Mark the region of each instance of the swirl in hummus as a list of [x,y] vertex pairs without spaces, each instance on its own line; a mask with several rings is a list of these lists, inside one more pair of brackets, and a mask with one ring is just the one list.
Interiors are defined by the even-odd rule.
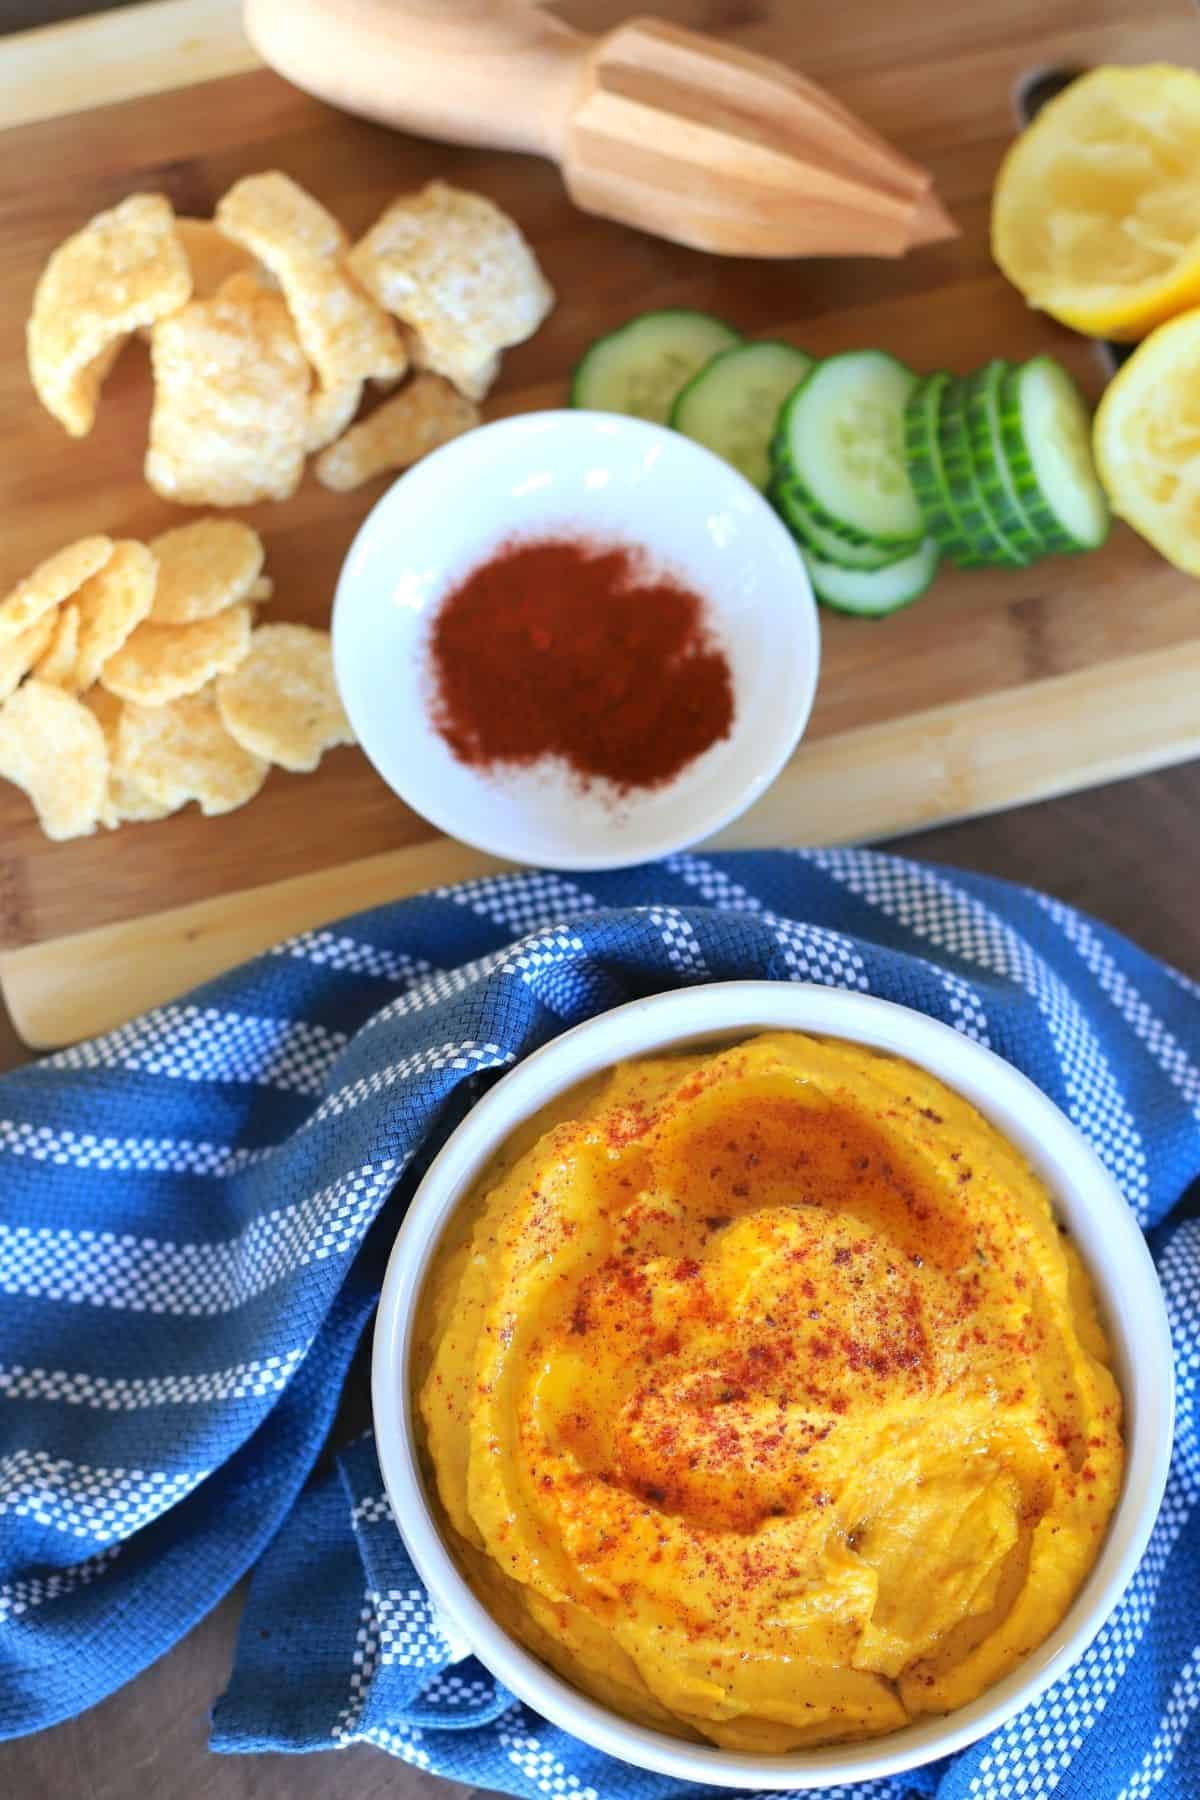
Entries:
[[734,1749],[772,1751],[881,1733],[972,1700],[1042,1641],[1061,1620],[1098,1554],[1122,1475],[1121,1404],[1088,1277],[1029,1164],[972,1106],[911,1064],[847,1043],[778,1032],[720,1052],[631,1062],[576,1091],[518,1132],[488,1171],[438,1251],[422,1300],[415,1368],[424,1441],[448,1537],[470,1582],[504,1628],[584,1692],[639,1722]]

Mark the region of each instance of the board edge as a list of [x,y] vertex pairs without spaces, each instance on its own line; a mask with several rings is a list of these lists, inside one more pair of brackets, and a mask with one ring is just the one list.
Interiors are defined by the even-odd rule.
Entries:
[[0,37],[0,131],[35,124],[242,73],[264,66],[242,30],[240,0],[144,0],[139,4]]

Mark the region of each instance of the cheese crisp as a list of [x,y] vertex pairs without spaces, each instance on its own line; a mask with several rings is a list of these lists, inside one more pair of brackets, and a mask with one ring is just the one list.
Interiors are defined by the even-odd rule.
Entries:
[[0,642],[18,636],[78,590],[86,580],[106,563],[114,550],[112,540],[102,534],[78,540],[47,558],[0,600]]
[[73,600],[62,604],[55,616],[48,645],[32,671],[37,680],[57,686],[71,693],[78,692],[80,685],[77,676],[80,624],[78,604]]
[[161,706],[125,705],[118,722],[115,767],[118,775],[131,781],[151,801],[171,811],[195,800],[204,814],[223,814],[244,805],[257,794],[267,775],[269,763],[251,754],[233,739],[222,724],[211,687]]
[[248,751],[296,772],[315,770],[325,749],[355,740],[335,686],[329,633],[302,625],[281,623],[262,626],[253,633],[248,653],[234,673],[222,676],[216,685],[217,704],[225,727]]
[[48,612],[26,629],[11,637],[0,639],[0,704],[8,697],[34,667],[48,648],[56,633],[56,615]]
[[[128,822],[160,820],[194,800],[211,815],[233,810],[256,795],[272,761],[297,772],[314,769],[326,747],[354,741],[333,681],[329,634],[301,624],[277,624],[253,633],[254,603],[271,598],[274,583],[263,571],[263,544],[254,528],[236,519],[204,518],[160,534],[150,546],[135,540],[85,539],[48,558],[12,590],[0,609],[0,622],[31,620],[0,637],[0,776],[26,791],[48,836],[68,838]],[[228,727],[217,704],[217,677],[229,680],[254,651],[245,680],[225,693]]]
[[149,547],[158,563],[158,579],[149,619],[156,625],[185,625],[210,617],[242,599],[265,597],[254,591],[261,576],[264,556],[263,542],[256,531],[243,521],[207,518],[168,531],[151,540]]
[[150,613],[156,590],[157,562],[152,550],[137,540],[118,540],[107,563],[81,587],[74,601],[79,617],[77,687],[87,690],[96,682],[107,662],[118,652]]
[[121,699],[149,706],[161,706],[204,688],[213,677],[233,669],[246,657],[250,643],[252,615],[249,605],[239,603],[209,617],[184,626],[143,624],[101,669],[101,684]]
[[107,795],[101,822],[112,829],[126,822],[145,822],[165,818],[172,809],[149,798],[130,774],[116,768],[118,734],[124,703],[101,686],[95,686],[80,699],[97,720],[103,733],[109,756],[109,778]]
[[60,687],[31,678],[8,699],[0,713],[0,776],[22,788],[32,801],[43,831],[52,839],[63,840],[91,834],[102,817],[107,793],[109,757],[101,727],[90,711]]

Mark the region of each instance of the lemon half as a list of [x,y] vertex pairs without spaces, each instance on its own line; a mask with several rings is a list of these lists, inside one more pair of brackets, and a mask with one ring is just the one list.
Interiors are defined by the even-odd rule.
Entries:
[[1094,449],[1098,471],[1115,510],[1173,564],[1192,575],[1200,575],[1200,308],[1195,308],[1162,326],[1143,342],[1108,386],[1094,420]]
[[1200,302],[1200,73],[1166,64],[1137,67],[1102,67],[1079,78],[1047,105],[1009,151],[997,176],[992,209],[992,252],[1001,269],[1031,304],[1086,334],[1134,340],[1165,319]]

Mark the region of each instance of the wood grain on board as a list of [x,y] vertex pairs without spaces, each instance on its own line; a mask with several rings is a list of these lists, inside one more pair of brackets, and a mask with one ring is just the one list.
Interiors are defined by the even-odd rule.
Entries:
[[[1015,788],[1038,799],[1068,790],[1077,718],[1084,712],[1104,713],[1109,722],[1094,778],[1107,780],[1200,754],[1200,721],[1194,673],[1178,670],[1174,649],[1084,668],[1040,682],[1038,733],[1024,731],[1025,694],[1012,688],[979,695],[967,708],[956,703],[807,742],[761,801],[708,842],[714,848],[745,849],[879,839],[929,822],[999,811]],[[287,937],[366,908],[451,882],[478,878],[512,866],[444,837],[268,884],[8,951],[0,960],[0,975],[10,1016],[26,1044],[43,1049],[97,1035],[224,972]]]
[[[801,66],[933,173],[963,235],[898,261],[743,262],[706,257],[583,215],[569,206],[554,168],[535,158],[460,150],[416,140],[332,112],[261,69],[20,125],[0,133],[0,235],[7,277],[0,291],[0,407],[12,452],[0,464],[0,589],[60,543],[89,530],[148,535],[189,515],[155,498],[140,479],[150,394],[144,348],[132,344],[110,378],[92,437],[72,443],[34,402],[23,362],[23,324],[36,274],[52,246],[93,212],[140,188],[166,191],[181,212],[208,213],[230,182],[249,171],[278,165],[310,187],[356,232],[399,190],[437,174],[485,190],[521,222],[559,294],[559,307],[536,338],[508,354],[489,417],[563,401],[570,368],[590,339],[648,305],[694,305],[725,315],[748,332],[785,336],[815,352],[880,344],[923,369],[1054,350],[1095,396],[1104,378],[1098,350],[1030,311],[992,268],[987,248],[988,194],[1013,129],[1012,91],[1034,67],[1195,57],[1198,37],[1191,0],[1148,0],[1135,12],[1116,0],[998,0],[986,9],[852,1],[819,11],[780,0],[667,0],[659,13]],[[857,780],[892,814],[871,826],[877,835],[977,808],[926,759],[901,755],[915,715],[959,707],[957,728],[1007,779],[977,804],[1000,805],[1106,778],[1114,772],[1108,692],[1141,695],[1139,748],[1118,765],[1127,774],[1195,751],[1180,714],[1200,675],[1200,613],[1193,586],[1121,528],[1101,553],[1013,572],[945,573],[921,604],[879,625],[825,615],[822,683],[804,755],[827,790],[812,798],[814,815],[855,818]],[[273,772],[261,797],[241,812],[211,821],[194,813],[61,846],[44,841],[20,792],[0,785],[0,948],[34,944],[426,843],[431,829],[396,800],[355,750],[341,749],[308,778]],[[293,501],[248,512],[264,534],[277,591],[268,616],[326,623],[339,562],[385,481],[348,496],[327,494],[309,476]],[[580,0],[559,10],[586,30],[606,30],[628,10],[616,0]],[[155,51],[156,80],[191,80],[191,63]],[[1032,752],[1049,706],[1056,719],[1051,763]],[[1069,712],[1054,707],[1054,679],[1091,672],[1081,689],[1060,688]],[[38,36],[95,30],[131,13]],[[1128,659],[1151,654],[1144,683]]]

